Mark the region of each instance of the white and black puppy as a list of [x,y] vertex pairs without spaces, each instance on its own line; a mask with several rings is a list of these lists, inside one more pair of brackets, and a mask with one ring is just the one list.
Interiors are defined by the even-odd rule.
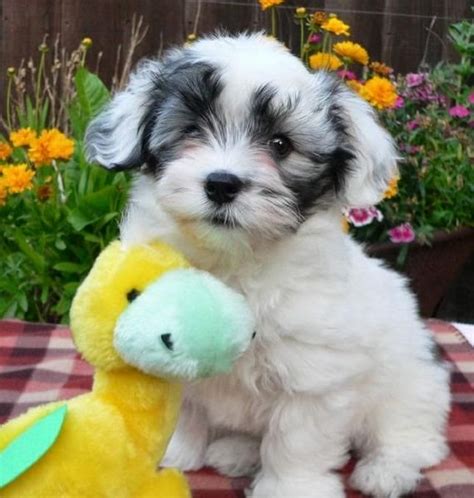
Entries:
[[161,237],[182,251],[194,265],[211,272],[246,295],[259,324],[253,345],[230,374],[188,386],[181,420],[166,457],[166,463],[190,470],[209,464],[229,476],[257,472],[251,491],[254,498],[332,498],[345,496],[342,481],[333,471],[345,463],[352,447],[360,458],[352,477],[352,485],[371,496],[395,498],[414,489],[422,468],[438,463],[448,453],[444,433],[449,404],[448,371],[434,358],[432,338],[417,315],[417,307],[404,279],[364,252],[341,228],[341,209],[345,206],[365,206],[378,202],[396,169],[396,152],[391,138],[379,124],[371,107],[334,77],[326,72],[311,73],[279,43],[260,34],[211,37],[170,53],[161,60],[148,60],[139,66],[127,86],[90,125],[86,138],[90,159],[112,169],[138,168],[127,215],[122,226],[122,238],[131,244]]

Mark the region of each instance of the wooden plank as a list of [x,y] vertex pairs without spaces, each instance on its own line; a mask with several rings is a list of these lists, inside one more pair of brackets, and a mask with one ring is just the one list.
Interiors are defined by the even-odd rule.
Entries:
[[90,55],[91,59],[95,58],[99,52],[103,53],[100,72],[108,84],[114,72],[117,50],[121,44],[123,55],[129,43],[133,15],[144,17],[144,25],[148,26],[148,32],[145,38],[138,48],[135,54],[134,62],[145,56],[156,56],[160,50],[174,43],[182,43],[184,34],[183,25],[184,0],[162,0],[155,2],[148,0],[136,0],[132,2],[127,0],[103,0],[99,2],[92,0],[64,0],[62,6],[62,23],[61,28],[63,43],[68,47],[76,47],[84,36],[90,36],[94,42]]
[[[417,71],[426,48],[426,62],[433,63],[441,59],[442,51],[437,43],[426,44],[430,25],[434,16],[444,16],[444,0],[387,0],[382,35],[382,58],[398,72],[404,72]],[[442,25],[438,23],[433,26],[433,31],[439,36],[443,36]]]
[[22,59],[28,60],[31,56],[37,60],[38,52],[38,47],[46,33],[51,34],[55,32],[55,28],[60,22],[60,0],[37,0],[33,2],[26,0],[3,0],[0,29],[2,33],[0,45],[0,92],[1,102],[3,102],[6,69],[11,66],[18,67]]
[[197,34],[209,34],[223,29],[231,33],[235,33],[247,30],[252,30],[259,29],[259,18],[258,14],[259,8],[256,1],[252,0],[240,0],[234,4],[233,2],[226,3],[221,1],[217,2],[213,1],[185,0],[185,19],[184,24],[187,35],[197,30]]

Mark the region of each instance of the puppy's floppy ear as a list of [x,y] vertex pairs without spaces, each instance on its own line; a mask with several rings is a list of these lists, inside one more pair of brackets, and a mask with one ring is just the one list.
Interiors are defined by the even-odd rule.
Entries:
[[390,179],[398,173],[397,162],[398,156],[394,141],[388,132],[380,125],[376,114],[373,108],[348,88],[344,92],[340,103],[344,108],[346,116],[349,121],[349,138],[354,156],[350,164],[350,171],[346,179],[343,195],[343,202],[348,206],[360,207],[374,205],[381,201]]
[[161,64],[157,61],[149,60],[140,65],[131,76],[130,81],[127,87],[113,96],[111,102],[92,120],[87,129],[85,137],[86,149],[86,154],[89,161],[98,163],[108,169],[113,170],[123,170],[141,166],[144,161],[144,153],[142,144],[145,122],[154,101],[156,84],[160,71]]

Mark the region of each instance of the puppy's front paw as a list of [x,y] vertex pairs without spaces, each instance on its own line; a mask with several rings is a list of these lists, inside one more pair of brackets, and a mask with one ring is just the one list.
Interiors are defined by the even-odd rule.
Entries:
[[159,465],[162,467],[171,467],[180,469],[182,471],[189,471],[198,470],[204,466],[204,458],[206,447],[206,440],[201,438],[192,438],[192,434],[186,437],[181,433],[175,433],[172,438],[169,444],[164,457]]
[[351,486],[370,496],[377,498],[397,498],[410,492],[415,488],[420,477],[420,473],[417,469],[398,461],[382,456],[378,457],[363,459],[357,465],[350,479]]
[[214,468],[220,473],[231,477],[250,476],[254,475],[258,469],[260,465],[259,442],[256,440],[247,436],[240,435],[220,438],[210,444],[206,452],[205,460],[205,464]]
[[337,476],[329,473],[325,474],[315,474],[304,476],[299,476],[295,475],[291,476],[279,477],[267,475],[262,473],[256,479],[253,484],[251,489],[246,492],[246,498],[287,498],[291,497],[296,498],[345,498],[345,492],[341,481]]

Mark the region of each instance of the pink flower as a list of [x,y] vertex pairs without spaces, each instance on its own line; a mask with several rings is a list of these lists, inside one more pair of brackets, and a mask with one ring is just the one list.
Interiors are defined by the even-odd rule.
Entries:
[[411,121],[407,122],[406,126],[409,131],[412,131],[418,128],[419,126],[419,124],[417,120],[415,119],[413,120],[409,120]]
[[338,76],[342,78],[342,79],[351,80],[356,80],[357,78],[356,74],[354,72],[347,70],[344,69],[337,72]]
[[474,104],[474,92],[472,92],[468,97],[468,101],[470,104]]
[[353,208],[344,210],[344,214],[350,223],[356,227],[359,227],[367,225],[373,222],[374,218],[378,221],[382,221],[383,215],[376,207],[372,206],[367,208]]
[[311,44],[318,44],[321,40],[321,35],[317,33],[314,33],[309,36],[308,41]]
[[407,146],[410,148],[406,151],[411,154],[415,154],[419,153],[422,149],[421,146],[414,145],[412,146]]
[[406,83],[409,88],[415,87],[421,85],[425,80],[425,75],[421,73],[408,73],[405,79]]
[[399,95],[396,100],[395,103],[394,107],[397,109],[403,108],[405,104],[405,101],[403,97]]
[[413,228],[410,223],[404,223],[389,230],[388,232],[391,242],[396,243],[409,243],[415,240],[415,233]]
[[461,105],[457,105],[452,107],[451,107],[448,112],[449,112],[450,116],[454,117],[463,118],[467,117],[470,113],[469,109]]

